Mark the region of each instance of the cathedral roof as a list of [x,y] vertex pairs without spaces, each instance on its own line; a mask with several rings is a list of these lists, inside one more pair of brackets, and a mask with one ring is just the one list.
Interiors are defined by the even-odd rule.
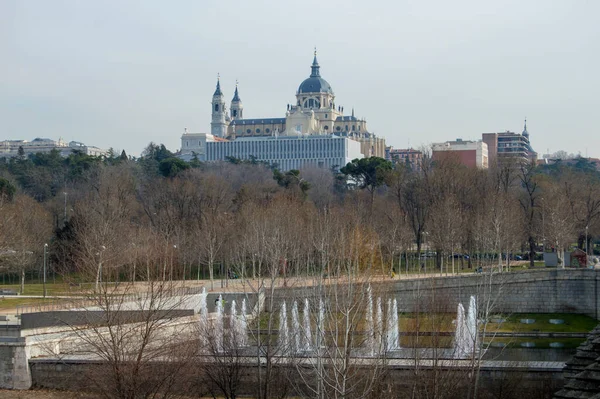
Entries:
[[353,115],[351,116],[339,116],[336,118],[336,122],[347,121],[360,121]]
[[241,100],[239,96],[237,84],[236,82],[236,85],[233,100],[232,98],[232,102],[240,102]]
[[213,96],[221,96],[222,94],[222,92],[220,86],[220,79],[218,78],[215,92],[214,92]]
[[234,125],[244,125],[265,124],[279,124],[284,123],[286,122],[286,118],[260,118],[258,119],[241,119],[233,120],[231,124]]
[[321,78],[319,69],[320,69],[316,56],[316,51],[311,68],[311,73],[310,77],[304,80],[299,87],[298,93],[315,93],[320,92],[333,94],[333,90],[329,84],[325,79]]

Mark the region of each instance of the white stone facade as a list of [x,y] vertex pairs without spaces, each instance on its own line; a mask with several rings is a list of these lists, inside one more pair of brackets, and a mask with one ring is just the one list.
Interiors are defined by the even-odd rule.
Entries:
[[46,153],[55,150],[59,151],[61,156],[67,157],[73,150],[78,150],[88,155],[97,156],[105,156],[108,151],[92,146],[87,146],[83,143],[72,141],[68,143],[61,139],[60,137],[58,141],[46,138],[36,138],[32,141],[22,140],[8,140],[0,141],[0,157],[13,157],[17,156],[20,148],[22,148],[25,155],[39,153]]
[[230,141],[221,139],[213,135],[200,133],[186,133],[181,137],[182,143],[181,158],[188,161],[192,159],[194,154],[202,161],[216,161],[225,160],[230,157],[246,160],[254,159],[275,165],[281,170],[299,169],[310,166],[339,169],[354,159],[363,157],[360,148],[360,143],[352,139],[330,135],[295,135],[242,138]]

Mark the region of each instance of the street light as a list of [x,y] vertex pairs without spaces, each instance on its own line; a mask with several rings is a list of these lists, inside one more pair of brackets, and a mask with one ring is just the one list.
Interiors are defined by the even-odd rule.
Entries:
[[47,249],[48,245],[46,242],[44,245],[43,256],[44,256],[43,269],[43,296],[45,299],[47,294],[46,285],[46,278],[47,258]]
[[587,263],[588,250],[588,225],[586,225],[585,230],[585,246],[586,258],[586,262]]
[[96,279],[96,283],[95,285],[96,291],[97,293],[99,288],[99,284],[102,280],[101,281],[102,271],[102,252],[107,248],[103,245],[102,244],[100,251],[95,255],[99,255],[99,261]]

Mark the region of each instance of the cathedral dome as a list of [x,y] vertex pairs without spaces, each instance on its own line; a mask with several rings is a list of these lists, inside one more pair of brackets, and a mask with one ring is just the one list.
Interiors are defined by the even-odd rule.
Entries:
[[313,93],[318,92],[329,93],[333,94],[333,90],[327,81],[320,77],[309,77],[300,84],[298,91],[298,93]]
[[316,93],[320,92],[333,94],[333,91],[329,83],[321,77],[319,71],[320,67],[317,61],[316,53],[311,68],[311,73],[310,77],[304,80],[300,85],[298,90],[298,94],[305,93]]

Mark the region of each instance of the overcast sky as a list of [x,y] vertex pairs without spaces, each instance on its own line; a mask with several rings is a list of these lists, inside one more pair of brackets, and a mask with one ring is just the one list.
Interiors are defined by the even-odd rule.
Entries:
[[541,154],[561,150],[600,158],[599,100],[600,88],[600,0],[409,1],[403,0],[339,1],[335,0],[169,1],[53,1],[0,0],[0,139],[65,138],[105,148],[125,149],[129,155],[138,155],[149,142],[164,143],[170,150],[178,150],[184,126],[193,132],[210,132],[210,104],[218,72],[228,104],[231,99],[237,78],[246,118],[283,117],[288,103],[294,103],[297,87],[309,75],[314,45],[317,49],[322,76],[330,83],[336,95],[336,103],[367,119],[369,130],[387,138],[388,145],[401,148],[461,138],[480,139],[482,132],[521,131],[526,116],[533,148]]

